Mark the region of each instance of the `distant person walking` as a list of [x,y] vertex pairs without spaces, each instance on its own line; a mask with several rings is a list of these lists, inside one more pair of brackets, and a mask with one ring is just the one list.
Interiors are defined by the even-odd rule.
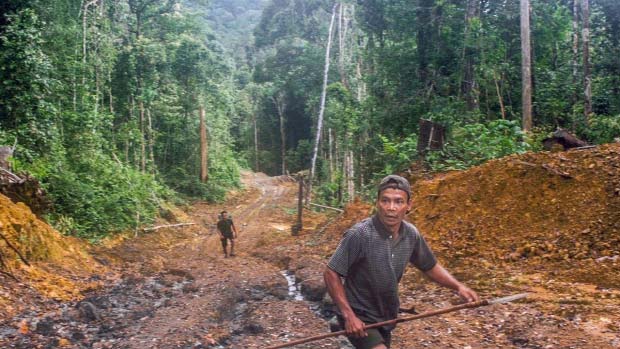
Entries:
[[[220,236],[222,246],[225,257],[231,256],[235,256],[234,251],[234,240],[237,236],[237,231],[232,219],[228,217],[227,211],[222,211],[220,215],[219,221],[217,223],[217,229]],[[229,239],[231,247],[230,250],[230,254],[228,254],[227,249]]]

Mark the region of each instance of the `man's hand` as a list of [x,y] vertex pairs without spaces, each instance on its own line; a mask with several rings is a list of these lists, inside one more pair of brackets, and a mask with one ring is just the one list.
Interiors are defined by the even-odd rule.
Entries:
[[368,335],[364,329],[365,324],[358,317],[353,314],[351,314],[349,318],[345,322],[345,330],[347,335],[349,336],[361,338],[361,337],[365,337]]
[[324,278],[327,289],[334,302],[341,312],[344,319],[345,331],[348,336],[357,337],[366,337],[367,333],[364,329],[364,323],[356,316],[349,303],[342,283],[340,275],[328,267],[326,267],[324,273]]
[[462,284],[457,289],[458,294],[461,298],[467,302],[472,302],[481,300],[480,299],[480,298],[475,291],[474,291],[468,287]]

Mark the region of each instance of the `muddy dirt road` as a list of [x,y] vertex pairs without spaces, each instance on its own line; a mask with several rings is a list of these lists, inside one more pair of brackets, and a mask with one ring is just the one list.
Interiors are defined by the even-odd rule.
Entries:
[[[123,276],[103,290],[98,290],[78,303],[60,303],[43,313],[36,308],[0,325],[0,347],[15,348],[63,347],[86,348],[261,348],[294,337],[326,332],[326,322],[317,313],[317,306],[302,300],[290,291],[284,273],[285,263],[274,264],[252,255],[256,249],[277,254],[277,246],[261,246],[263,234],[289,235],[294,216],[296,185],[287,178],[271,178],[261,174],[245,173],[243,179],[246,190],[233,194],[226,205],[216,206],[199,203],[188,209],[188,218],[199,225],[173,229],[161,229],[156,232],[126,241],[110,249],[101,248],[96,254],[103,263],[114,262],[122,264],[118,272]],[[235,257],[224,258],[215,225],[217,215],[224,208],[231,213],[239,232]],[[326,340],[317,347],[323,348],[340,348],[339,340]],[[305,348],[317,348],[313,343]]]
[[[225,205],[193,204],[179,220],[196,222],[196,226],[160,230],[96,251],[97,258],[117,270],[118,277],[100,275],[108,286],[94,292],[78,303],[57,303],[42,310],[36,307],[0,324],[0,348],[251,348],[259,348],[328,331],[324,290],[320,275],[325,261],[335,246],[342,228],[359,217],[347,216],[329,222],[324,215],[307,213],[301,237],[290,238],[290,228],[295,219],[296,185],[287,178],[273,178],[260,174],[244,173],[245,190],[231,194]],[[607,296],[615,293],[608,290],[590,290],[608,297],[594,303],[583,303],[580,298],[565,297],[558,301],[553,299],[548,286],[560,284],[531,273],[517,277],[516,271],[507,269],[505,277],[491,279],[454,264],[454,270],[459,277],[479,290],[485,298],[528,291],[535,295],[527,302],[474,309],[427,320],[402,324],[396,329],[394,348],[620,348],[620,333],[617,326],[617,302]],[[403,279],[401,298],[404,307],[415,306],[420,312],[449,306],[458,300],[450,291],[429,284],[414,270],[409,270]],[[239,231],[235,258],[224,258],[215,228],[216,215],[224,208],[230,212]],[[344,339],[338,338],[300,345],[294,348],[350,348]],[[284,274],[285,269],[293,271],[307,300],[299,300],[299,294],[291,294]],[[367,211],[358,207],[352,210],[363,216]]]

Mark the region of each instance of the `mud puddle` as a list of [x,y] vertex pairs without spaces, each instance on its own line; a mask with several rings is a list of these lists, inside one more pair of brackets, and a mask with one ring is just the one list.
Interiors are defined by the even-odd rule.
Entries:
[[171,305],[181,295],[194,292],[193,278],[190,274],[171,271],[154,276],[148,277],[135,276],[128,277],[108,288],[106,292],[89,295],[79,302],[59,304],[56,310],[43,314],[35,312],[26,312],[0,324],[0,348],[11,348],[69,347],[78,348],[118,348],[123,341],[125,330],[150,318],[157,310]]

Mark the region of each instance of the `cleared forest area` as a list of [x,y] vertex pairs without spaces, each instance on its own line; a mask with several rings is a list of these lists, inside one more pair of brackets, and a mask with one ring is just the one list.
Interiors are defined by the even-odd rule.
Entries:
[[[326,332],[336,310],[322,277],[325,266],[348,228],[377,211],[377,183],[388,174],[399,174],[411,181],[413,206],[405,218],[417,226],[443,265],[485,299],[528,292],[527,299],[401,324],[394,333],[394,347],[491,348],[620,348],[620,87],[620,2],[616,0],[401,0],[381,1],[285,0],[8,0],[0,2],[0,348],[263,348]],[[409,268],[398,289],[403,308],[430,311],[458,304],[458,297]],[[232,216],[239,235],[235,242],[236,256],[224,257],[216,225],[224,209]],[[298,346],[307,348],[351,348],[343,337]]]

